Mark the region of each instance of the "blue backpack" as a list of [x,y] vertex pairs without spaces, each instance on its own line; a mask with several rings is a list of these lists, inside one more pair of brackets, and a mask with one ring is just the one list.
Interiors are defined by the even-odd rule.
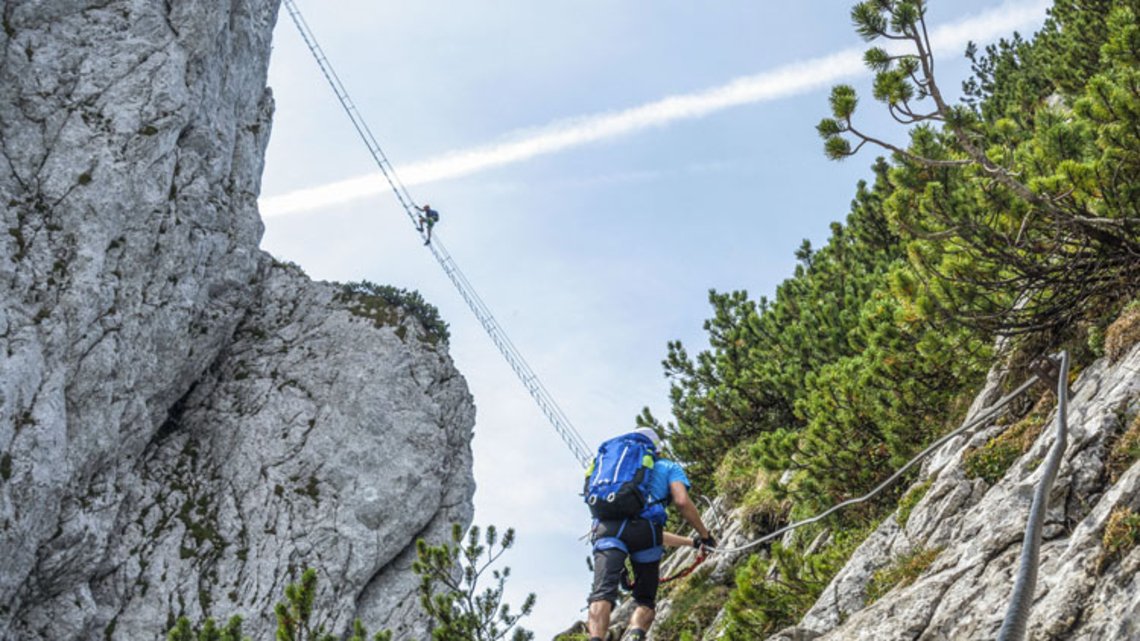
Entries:
[[649,484],[656,457],[656,449],[651,439],[641,434],[630,433],[607,440],[601,444],[595,458],[586,472],[584,498],[594,518],[601,520],[617,520],[641,517],[660,524],[665,521],[665,510],[661,502],[649,501]]

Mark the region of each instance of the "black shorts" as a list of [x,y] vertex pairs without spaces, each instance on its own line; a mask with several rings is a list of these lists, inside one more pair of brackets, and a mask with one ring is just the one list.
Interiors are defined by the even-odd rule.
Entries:
[[[624,529],[621,521],[601,521],[595,530],[595,541],[607,537],[617,537],[625,546],[628,551],[615,547],[607,549],[594,549],[594,583],[588,602],[607,601],[614,604],[618,595],[619,585],[622,574],[626,569],[627,555],[662,545],[662,530],[643,519],[634,519],[625,522]],[[633,599],[639,605],[654,609],[659,580],[659,570],[660,560],[632,564],[634,576]]]

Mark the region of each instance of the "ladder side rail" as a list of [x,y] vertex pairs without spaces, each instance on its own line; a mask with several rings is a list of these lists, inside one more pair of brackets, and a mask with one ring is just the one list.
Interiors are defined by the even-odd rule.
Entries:
[[[454,261],[446,252],[446,248],[439,246],[437,260],[445,255],[455,269],[456,277],[453,281],[458,289],[469,294],[464,296],[472,310],[481,320],[485,317],[490,322],[484,322],[484,327],[517,374],[552,422],[557,422],[556,429],[565,430],[576,445],[571,447],[579,454],[580,459],[589,459],[588,448],[584,440],[555,401],[553,397],[510,338],[502,329],[498,322]],[[537,389],[532,389],[527,380],[537,382]]]
[[442,245],[433,243],[433,252],[460,293],[519,379],[564,441],[583,465],[587,464],[590,457],[585,442],[566,417],[539,378],[530,367],[498,323],[490,311]]
[[[433,253],[441,264],[462,296],[486,330],[493,342],[555,428],[583,465],[589,460],[588,449],[583,438],[574,428],[546,388],[498,322],[442,243],[432,242]],[[451,269],[447,268],[446,264],[450,264]]]
[[374,160],[381,170],[400,203],[411,220],[415,223],[416,218],[412,211],[412,202],[402,184],[398,186],[392,176],[394,169],[364,121],[342,82],[329,61],[293,0],[284,0],[287,10],[299,31],[303,40],[316,60],[321,71],[332,88],[343,109],[367,147]]

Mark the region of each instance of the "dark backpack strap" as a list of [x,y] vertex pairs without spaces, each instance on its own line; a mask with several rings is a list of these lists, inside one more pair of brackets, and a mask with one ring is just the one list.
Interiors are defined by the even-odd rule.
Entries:
[[629,519],[624,519],[621,524],[617,532],[613,537],[620,539],[625,529],[629,522]]

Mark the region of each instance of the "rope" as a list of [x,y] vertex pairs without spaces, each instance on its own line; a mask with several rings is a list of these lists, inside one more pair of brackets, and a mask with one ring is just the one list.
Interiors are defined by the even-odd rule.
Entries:
[[[584,468],[592,457],[587,444],[503,329],[449,253],[438,234],[434,233],[428,248],[509,365],[573,455]],[[294,0],[284,0],[285,7],[345,112],[413,225],[418,225],[417,207],[413,198],[379,145],[300,12]],[[426,231],[420,231],[420,239],[427,240]]]
[[1028,618],[1036,583],[1040,548],[1042,543],[1042,532],[1052,487],[1058,472],[1067,443],[1067,431],[1069,353],[1063,350],[1060,361],[1060,371],[1057,384],[1056,436],[1047,457],[1044,471],[1034,495],[1025,532],[1019,570],[1005,619],[998,635],[998,641],[1021,641],[1025,636]]
[[787,525],[744,545],[730,548],[718,547],[713,552],[718,554],[732,554],[748,550],[779,537],[785,533],[819,521],[842,508],[864,502],[876,496],[899,478],[908,470],[946,442],[963,433],[992,418],[1011,401],[1024,392],[1041,378],[1034,374],[1013,391],[1003,397],[973,420],[968,422],[959,428],[941,437],[913,458],[891,476],[865,495],[844,501],[813,517]]
[[[681,579],[689,575],[708,558],[709,552],[703,547],[693,562],[686,568],[666,578],[662,578],[657,581],[659,586]],[[619,579],[619,587],[628,593],[633,590],[635,586],[635,582],[631,568],[624,568]]]
[[702,548],[693,563],[688,566],[687,568],[676,573],[671,576],[659,580],[659,585],[663,585],[668,583],[685,577],[689,575],[708,558],[709,554],[705,548]]

